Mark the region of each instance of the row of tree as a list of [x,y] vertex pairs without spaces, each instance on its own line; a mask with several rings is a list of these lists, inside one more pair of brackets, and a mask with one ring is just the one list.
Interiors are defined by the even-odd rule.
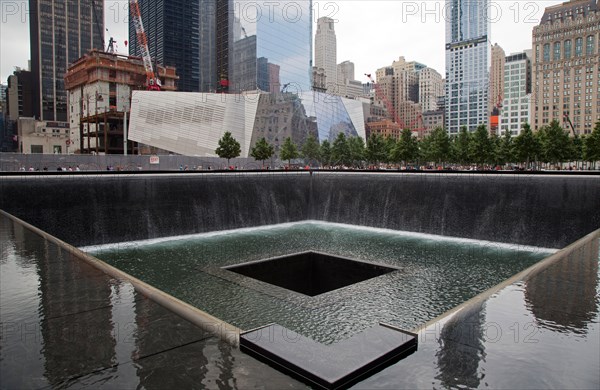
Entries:
[[[485,126],[480,126],[472,133],[463,128],[456,136],[450,136],[441,128],[436,129],[429,135],[420,140],[413,137],[410,130],[403,130],[399,139],[385,138],[378,134],[372,134],[365,144],[361,137],[347,137],[340,132],[332,143],[326,140],[320,144],[314,137],[309,136],[301,147],[296,146],[290,138],[285,139],[280,151],[280,158],[291,163],[292,159],[303,158],[308,163],[320,163],[323,167],[340,166],[363,168],[366,163],[378,165],[382,163],[391,164],[426,164],[430,163],[443,166],[447,164],[501,166],[518,163],[527,168],[538,167],[540,163],[558,164],[565,162],[593,162],[600,161],[600,122],[597,123],[592,133],[584,137],[576,135],[571,137],[568,131],[564,130],[556,120],[534,133],[526,123],[517,137],[512,137],[508,131],[502,137],[490,136]],[[225,133],[216,151],[220,157],[229,159],[240,156],[240,145],[229,133]],[[252,149],[250,155],[257,160],[265,161],[273,156],[274,148],[262,137]]]

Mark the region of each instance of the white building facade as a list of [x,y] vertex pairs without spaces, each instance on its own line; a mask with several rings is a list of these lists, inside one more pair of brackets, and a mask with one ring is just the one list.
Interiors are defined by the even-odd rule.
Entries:
[[328,17],[322,17],[317,20],[317,30],[315,36],[315,59],[314,66],[325,69],[326,82],[329,90],[335,91],[338,78],[337,75],[337,44],[334,26],[335,23],[333,19]]
[[512,136],[518,136],[524,123],[530,123],[531,81],[531,50],[527,50],[523,52],[512,54],[506,57],[504,68],[504,98],[500,116],[499,135],[504,135],[505,131],[510,131]]

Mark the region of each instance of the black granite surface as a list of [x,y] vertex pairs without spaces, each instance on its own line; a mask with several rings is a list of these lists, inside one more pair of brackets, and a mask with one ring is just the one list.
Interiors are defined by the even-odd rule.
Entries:
[[0,208],[74,245],[92,245],[298,221],[310,219],[434,234],[554,248],[561,248],[600,227],[600,176],[505,174],[384,174],[315,172],[303,174],[281,173],[222,174],[122,175],[6,176],[0,177]]
[[240,337],[240,349],[245,352],[276,367],[289,374],[299,378],[312,386],[329,389],[344,388],[416,351],[417,347],[416,335],[383,325],[377,325],[340,342],[329,345],[323,345],[277,324],[273,324],[244,333]]

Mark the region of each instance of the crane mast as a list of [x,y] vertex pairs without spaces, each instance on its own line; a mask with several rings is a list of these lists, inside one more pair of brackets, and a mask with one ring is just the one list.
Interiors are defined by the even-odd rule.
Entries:
[[129,3],[130,11],[135,28],[138,44],[142,51],[142,56],[146,74],[146,86],[148,90],[161,91],[161,86],[160,81],[153,69],[148,43],[147,35],[146,35],[142,21],[140,7],[137,0],[130,0]]

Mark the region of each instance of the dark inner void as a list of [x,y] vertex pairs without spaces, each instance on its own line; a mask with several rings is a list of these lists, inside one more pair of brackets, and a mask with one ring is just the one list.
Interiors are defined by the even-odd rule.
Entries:
[[314,296],[353,284],[397,270],[396,269],[380,265],[310,251],[261,261],[241,264],[224,268],[242,275],[310,296]]

